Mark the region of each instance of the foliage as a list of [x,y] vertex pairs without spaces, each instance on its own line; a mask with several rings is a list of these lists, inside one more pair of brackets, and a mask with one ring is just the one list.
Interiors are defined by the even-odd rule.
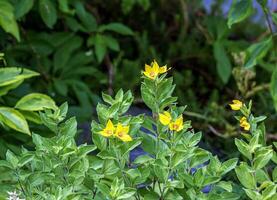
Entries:
[[[0,160],[0,198],[51,199],[233,199],[276,199],[276,148],[277,72],[277,48],[276,37],[277,15],[266,0],[226,0],[214,1],[211,7],[207,8],[207,1],[121,0],[117,1],[55,0],[0,0],[0,56],[0,111],[0,157],[7,160]],[[86,135],[84,127],[91,118],[92,145],[80,144],[80,133]],[[145,67],[142,76],[143,82],[139,84],[138,75],[144,62],[154,57],[169,64],[160,67],[156,61]],[[240,126],[233,124],[232,113],[226,111],[226,102],[235,97],[230,108],[239,112],[235,117]],[[132,114],[135,108],[145,108],[152,114]],[[257,23],[256,17],[263,14],[264,20]],[[178,106],[177,97],[180,104],[189,104],[189,108]],[[261,115],[267,112],[267,116],[255,117],[253,113]],[[252,101],[246,105],[251,98],[255,104],[252,108]],[[77,120],[81,129],[77,132]],[[233,136],[241,139],[232,140]]]
[[[150,69],[160,71],[160,75],[154,77],[143,75],[141,90],[143,99],[152,111],[152,116],[141,115],[131,116],[125,114],[132,103],[133,97],[130,91],[125,93],[120,89],[114,97],[103,93],[104,104],[98,104],[97,109],[99,122],[92,121],[91,128],[93,145],[84,144],[77,146],[74,140],[77,130],[77,123],[75,117],[65,120],[68,108],[66,102],[54,110],[46,109],[40,112],[41,122],[56,134],[50,138],[35,134],[31,134],[35,148],[32,152],[23,147],[19,156],[8,150],[6,154],[6,160],[1,160],[0,165],[13,175],[9,186],[10,190],[16,190],[22,197],[29,199],[164,199],[239,199],[243,196],[234,189],[235,183],[225,180],[226,174],[234,169],[246,193],[250,199],[274,199],[276,195],[276,167],[272,175],[274,180],[270,180],[268,172],[264,170],[266,165],[271,159],[276,162],[276,153],[271,146],[265,146],[265,129],[262,123],[265,117],[254,117],[251,113],[251,102],[249,108],[237,101],[233,101],[239,105],[231,108],[238,110],[247,118],[245,122],[250,124],[250,134],[246,133],[241,134],[249,141],[249,145],[242,140],[236,139],[235,143],[243,156],[250,160],[249,164],[243,161],[237,166],[238,159],[234,158],[222,162],[208,151],[198,146],[202,133],[193,131],[190,121],[183,121],[183,113],[186,108],[177,106],[176,98],[172,97],[172,93],[175,87],[171,78],[166,78],[167,67],[161,67],[154,61],[151,66],[147,65],[144,74]],[[131,160],[132,152],[139,147],[143,149],[144,153]],[[211,187],[206,194],[202,188]],[[260,184],[258,189],[256,181]],[[128,134],[129,140],[125,139]],[[261,191],[260,195],[256,191]]]
[[32,135],[29,129],[28,121],[33,122],[37,124],[41,123],[38,111],[41,111],[45,109],[51,109],[55,110],[57,108],[54,100],[48,96],[44,94],[38,93],[31,93],[24,96],[18,100],[17,99],[15,104],[11,105],[8,98],[5,98],[8,92],[18,87],[22,84],[24,80],[39,75],[39,74],[33,71],[24,68],[10,67],[0,68],[0,95],[1,99],[0,108],[0,123],[3,128],[5,128],[1,130],[1,137],[0,142],[2,146],[1,148],[0,155],[3,159],[5,153],[8,148],[10,148],[17,152],[20,148],[16,146],[17,143],[22,144],[22,142],[29,140],[22,134]]

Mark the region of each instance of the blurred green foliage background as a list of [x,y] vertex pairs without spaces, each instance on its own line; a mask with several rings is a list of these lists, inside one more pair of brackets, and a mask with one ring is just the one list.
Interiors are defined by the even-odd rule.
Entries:
[[[258,2],[249,0],[244,2],[256,5],[242,8],[244,22],[231,25],[237,21],[227,21],[228,12],[230,17],[232,1],[172,0],[86,0],[0,0],[0,51],[5,54],[5,62],[1,63],[3,67],[8,66],[24,67],[38,72],[42,75],[32,78],[4,97],[0,97],[1,103],[5,102],[9,106],[13,106],[20,97],[31,92],[40,92],[48,94],[59,104],[67,101],[70,106],[69,110],[72,115],[77,116],[78,122],[88,122],[95,117],[95,106],[99,102],[102,91],[112,94],[120,88],[132,90],[135,96],[139,96],[139,85],[141,73],[145,63],[150,63],[154,58],[161,64],[166,64],[170,67],[176,83],[176,91],[180,104],[189,105],[184,117],[192,120],[195,128],[204,132],[205,144],[208,148],[212,145],[214,151],[219,151],[224,154],[230,153],[234,141],[225,139],[237,135],[239,127],[234,125],[228,103],[233,99],[254,100],[257,115],[264,114],[268,116],[267,122],[269,140],[276,140],[277,114],[276,85],[276,81],[272,74],[276,68],[276,50],[272,46],[276,45],[276,33],[274,37],[274,23],[269,28],[266,20],[268,16],[272,17],[273,22],[277,21],[274,5],[264,1],[264,13]],[[135,98],[136,107],[143,109],[140,98]]]

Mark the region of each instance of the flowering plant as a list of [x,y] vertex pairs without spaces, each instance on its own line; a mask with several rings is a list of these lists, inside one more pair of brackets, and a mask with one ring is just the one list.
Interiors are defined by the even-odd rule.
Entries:
[[[233,110],[241,111],[242,116],[236,116],[244,130],[242,134],[247,142],[236,138],[235,143],[241,153],[248,161],[243,161],[237,166],[238,159],[234,158],[221,162],[218,157],[198,145],[202,134],[193,130],[190,122],[182,115],[186,107],[178,106],[177,97],[172,96],[175,87],[172,77],[167,78],[167,66],[160,67],[155,60],[150,65],[146,65],[142,75],[141,94],[143,100],[152,112],[152,116],[143,114],[136,116],[131,116],[126,114],[133,101],[132,92],[119,90],[114,97],[103,93],[103,102],[97,105],[98,120],[91,123],[92,140],[93,144],[76,145],[74,138],[77,132],[77,123],[74,117],[66,120],[67,107],[66,103],[53,110],[48,109],[40,112],[41,121],[54,135],[51,139],[33,133],[32,137],[35,148],[32,152],[22,147],[22,154],[16,155],[9,150],[6,155],[6,160],[0,161],[0,166],[13,174],[15,179],[11,181],[12,189],[16,189],[23,196],[17,198],[36,199],[109,199],[113,200],[126,199],[142,200],[157,199],[165,200],[174,199],[204,200],[215,199],[242,199],[243,195],[235,189],[236,184],[228,179],[227,174],[234,169],[245,192],[250,199],[266,199],[273,200],[276,196],[276,167],[273,172],[271,180],[269,171],[264,169],[270,160],[276,163],[276,153],[271,146],[265,146],[265,130],[262,122],[266,117],[254,117],[251,113],[251,101],[248,107],[239,100],[234,100],[230,106]],[[135,155],[138,151],[140,155]]]

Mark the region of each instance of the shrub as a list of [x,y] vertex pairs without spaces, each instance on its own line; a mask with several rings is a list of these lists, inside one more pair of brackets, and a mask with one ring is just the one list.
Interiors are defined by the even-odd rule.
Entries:
[[[238,159],[234,158],[222,162],[208,151],[198,146],[202,133],[193,131],[190,121],[184,119],[183,114],[186,107],[178,106],[176,97],[171,96],[175,87],[172,77],[167,78],[165,73],[169,70],[166,65],[161,67],[154,61],[149,65],[145,65],[145,70],[142,74],[141,94],[144,102],[152,110],[152,116],[144,115],[133,116],[125,115],[132,103],[133,97],[130,91],[119,90],[114,97],[103,93],[102,95],[104,103],[99,103],[97,107],[98,121],[92,121],[91,126],[93,145],[84,144],[77,146],[74,140],[77,130],[77,123],[74,117],[66,120],[67,107],[66,103],[53,110],[49,109],[39,112],[41,121],[56,136],[48,138],[33,133],[32,138],[35,145],[35,150],[28,150],[23,147],[20,155],[15,155],[10,149],[6,154],[6,160],[0,161],[0,166],[13,174],[13,180],[9,183],[10,191],[15,190],[24,198],[29,199],[181,199],[243,199],[242,194],[233,186],[237,184],[225,178],[226,174],[235,168],[238,179],[245,192],[250,199],[276,199],[276,166],[272,173],[266,167],[270,160],[276,162],[276,153],[271,146],[266,146],[265,128],[262,122],[266,117],[254,117],[251,113],[251,101],[249,107],[237,100],[230,105],[232,109],[241,111],[242,116],[236,116],[244,130],[242,134],[246,141],[238,139],[234,140],[240,152],[246,159],[237,166]],[[136,151],[140,151],[139,156],[134,155]]]

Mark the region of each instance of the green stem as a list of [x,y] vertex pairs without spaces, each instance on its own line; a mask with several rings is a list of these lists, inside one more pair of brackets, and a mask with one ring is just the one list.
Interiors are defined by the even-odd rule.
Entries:
[[16,168],[15,173],[16,176],[21,189],[24,196],[27,198],[27,196],[26,191],[25,191],[20,179],[20,177],[17,169]]

